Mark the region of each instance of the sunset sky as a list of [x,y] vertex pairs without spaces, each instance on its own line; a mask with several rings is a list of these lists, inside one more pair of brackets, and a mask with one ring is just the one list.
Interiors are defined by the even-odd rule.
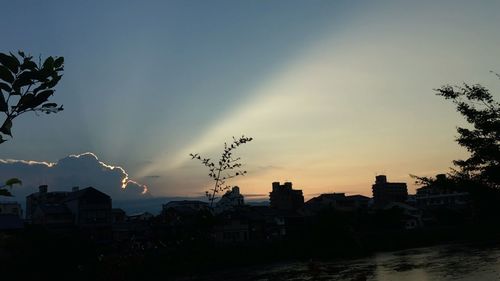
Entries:
[[58,171],[54,181],[44,169],[27,173],[26,166],[38,164],[53,167],[59,159],[75,161],[85,152],[86,164],[114,171],[113,178],[123,179],[126,175],[140,186],[146,185],[152,196],[200,196],[210,184],[208,173],[198,162],[190,160],[189,153],[196,152],[215,159],[222,150],[223,143],[243,134],[255,139],[237,150],[249,174],[232,182],[245,194],[267,196],[273,181],[290,181],[308,197],[325,192],[342,192],[369,195],[376,174],[387,174],[389,181],[407,181],[411,193],[415,188],[409,174],[429,176],[448,171],[454,161],[467,153],[454,142],[456,126],[465,123],[452,104],[435,95],[433,90],[445,84],[480,83],[489,88],[497,98],[500,82],[490,71],[500,72],[500,1],[278,1],[77,1],[6,1],[2,4],[0,52],[23,50],[35,56],[65,56],[65,73],[52,100],[65,106],[65,111],[52,116],[26,114],[14,120],[13,138],[0,146],[0,177],[17,176],[26,181],[24,189],[46,183],[58,184],[55,189],[69,189],[75,185],[85,185],[93,173],[75,164],[74,170],[59,169],[64,172],[85,174],[65,177]]

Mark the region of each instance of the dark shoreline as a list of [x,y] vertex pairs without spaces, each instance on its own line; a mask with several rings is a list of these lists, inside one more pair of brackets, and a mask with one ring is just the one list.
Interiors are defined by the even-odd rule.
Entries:
[[29,229],[0,238],[0,263],[10,271],[1,273],[4,277],[9,275],[31,279],[53,276],[75,276],[73,280],[141,280],[156,280],[160,277],[164,280],[211,280],[212,276],[236,275],[240,272],[278,266],[282,264],[307,263],[314,267],[315,262],[342,262],[370,257],[380,253],[437,246],[454,245],[473,245],[477,247],[486,247],[500,244],[500,228],[492,225],[465,224],[460,226],[439,227],[408,230],[381,231],[341,234],[328,240],[310,235],[297,236],[281,241],[235,243],[223,244],[207,240],[199,240],[173,246],[144,249],[134,249],[120,245],[97,244],[77,236],[55,234],[38,229]]
[[272,275],[272,270],[281,271],[283,267],[303,266],[307,263],[307,273],[314,275],[314,270],[323,270],[319,268],[321,264],[343,264],[351,262],[356,263],[362,260],[369,259],[381,254],[395,253],[394,254],[413,252],[419,252],[428,248],[461,248],[466,247],[472,249],[488,249],[500,246],[500,232],[498,232],[496,238],[488,240],[476,239],[466,239],[450,241],[444,241],[441,243],[436,243],[421,245],[413,247],[403,247],[369,252],[362,254],[338,257],[324,257],[315,259],[311,258],[302,258],[284,259],[268,263],[264,262],[258,262],[246,265],[232,265],[227,267],[230,269],[218,269],[213,272],[205,274],[194,274],[190,276],[182,275],[172,276],[174,280],[183,281],[202,280],[206,281],[219,280],[233,280],[248,281],[253,279],[258,273]]

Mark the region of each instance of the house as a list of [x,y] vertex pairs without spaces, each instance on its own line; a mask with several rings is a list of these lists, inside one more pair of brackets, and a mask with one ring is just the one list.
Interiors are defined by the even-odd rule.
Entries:
[[23,216],[23,214],[21,206],[18,202],[10,201],[3,201],[5,202],[0,202],[0,215],[14,215],[20,218],[24,217]]
[[22,219],[15,215],[3,214],[5,215],[0,215],[0,232],[10,232],[14,231],[21,230],[24,228],[24,223]]
[[278,210],[291,211],[295,211],[304,206],[304,198],[302,190],[293,190],[291,182],[286,182],[282,185],[278,182],[272,182],[272,192],[270,192],[270,204],[271,208]]
[[9,201],[0,202],[0,231],[12,231],[19,230],[24,228],[24,222],[22,216],[22,210],[21,205],[17,202]]
[[223,243],[239,243],[249,241],[267,241],[278,240],[293,236],[300,237],[300,233],[304,230],[304,217],[296,212],[287,211],[274,209],[268,206],[247,206],[224,212],[216,216],[216,224],[212,232],[215,241]]
[[346,196],[345,193],[327,193],[313,198],[305,203],[305,207],[308,211],[315,212],[319,211],[323,209],[327,209],[332,208],[341,211],[354,211],[362,209],[367,209],[369,204],[370,198],[365,196],[360,195],[356,195]]
[[41,185],[38,192],[30,194],[26,198],[26,219],[28,223],[31,223],[35,212],[40,205],[55,205],[62,204],[62,201],[67,197],[70,192],[62,191],[58,191],[48,192],[48,185]]
[[425,210],[443,208],[448,209],[459,210],[467,208],[469,205],[469,193],[467,192],[457,190],[453,187],[453,183],[448,180],[445,174],[439,174],[433,183],[417,189],[416,194],[416,204],[418,208]]
[[81,190],[74,188],[63,201],[63,202],[74,216],[74,222],[78,227],[83,228],[89,227],[93,228],[102,226],[109,227],[112,220],[111,209],[112,211],[112,205],[110,196],[92,187],[88,187]]
[[40,225],[52,229],[67,229],[74,228],[94,239],[100,241],[109,239],[111,236],[111,228],[112,216],[111,209],[112,202],[109,196],[92,187],[88,187],[81,190],[77,187],[74,187],[71,192],[63,192],[59,191],[53,192],[48,192],[48,187],[42,184],[37,192],[27,196],[27,212],[26,216],[29,222],[36,225]]
[[92,239],[98,241],[107,241],[112,239],[112,229],[111,225],[112,221],[112,204],[111,197],[100,191],[92,187],[88,187],[81,190],[74,188],[72,192],[63,200],[63,204],[68,208],[73,215],[74,219],[74,224],[80,231],[84,233]]
[[123,209],[119,208],[113,208],[111,212],[112,214],[112,223],[118,223],[125,222],[126,218],[127,218],[126,213]]
[[32,213],[30,222],[35,225],[42,225],[55,230],[61,230],[73,228],[74,224],[74,217],[70,210],[63,204],[39,203],[35,208]]
[[376,182],[372,186],[374,208],[384,208],[388,204],[392,202],[399,202],[403,203],[407,201],[408,195],[407,187],[406,183],[388,182],[385,175],[376,176]]
[[214,227],[213,234],[215,241],[227,243],[242,242],[250,240],[251,221],[243,216],[235,215],[237,216],[226,216]]
[[208,203],[202,201],[194,200],[180,200],[178,201],[171,201],[167,203],[162,205],[162,212],[166,211],[170,209],[181,211],[197,211],[208,210],[209,206],[208,207]]
[[139,212],[141,213],[137,213],[127,216],[127,221],[148,221],[155,217],[154,216],[154,215],[148,212]]
[[420,188],[418,188],[415,196],[416,200],[416,205],[423,213],[423,220],[426,225],[437,225],[458,224],[463,223],[474,215],[470,202],[470,195],[468,192],[458,189],[455,183],[443,174],[436,175],[436,180]]
[[181,226],[195,227],[198,220],[205,213],[209,213],[210,209],[208,203],[200,201],[194,200],[182,200],[180,201],[171,201],[166,204],[162,204],[162,209],[161,216],[162,220],[171,226]]
[[225,243],[239,243],[249,241],[261,241],[275,239],[286,235],[285,224],[284,218],[279,211],[266,206],[244,206],[244,207],[227,211],[217,215],[216,220],[216,224],[213,230],[213,236],[215,241]]
[[226,192],[220,199],[217,203],[216,205],[215,212],[218,213],[222,213],[220,212],[231,210],[240,207],[244,205],[244,199],[243,195],[240,194],[240,190],[238,186],[234,186],[231,190]]
[[408,230],[415,229],[421,227],[422,227],[423,223],[422,222],[422,215],[419,209],[416,208],[407,204],[399,202],[391,202],[384,206],[383,210],[392,210],[396,209],[401,210],[403,215],[402,218],[402,223],[405,229]]

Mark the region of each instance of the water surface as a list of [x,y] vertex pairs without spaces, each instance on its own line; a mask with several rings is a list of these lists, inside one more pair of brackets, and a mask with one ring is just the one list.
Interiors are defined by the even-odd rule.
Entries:
[[228,271],[214,276],[203,278],[203,280],[253,280],[266,281],[283,280],[290,281],[313,280],[377,281],[435,281],[439,280],[478,281],[500,280],[500,245],[491,246],[463,245],[446,245],[375,254],[375,255],[361,259],[326,262],[293,262]]

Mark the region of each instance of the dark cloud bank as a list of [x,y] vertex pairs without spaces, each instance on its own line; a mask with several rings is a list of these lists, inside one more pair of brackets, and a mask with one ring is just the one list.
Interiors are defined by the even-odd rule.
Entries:
[[15,197],[11,199],[24,203],[26,196],[38,190],[38,186],[45,184],[49,186],[49,191],[69,191],[75,186],[82,188],[92,186],[112,197],[113,201],[118,200],[127,200],[142,199],[150,196],[146,186],[132,180],[128,178],[128,175],[124,169],[118,166],[110,165],[100,161],[95,154],[89,152],[77,155],[71,155],[61,159],[55,163],[20,160],[0,159],[0,181],[4,181],[10,178],[16,177],[22,180],[23,186],[16,186],[12,191]]

